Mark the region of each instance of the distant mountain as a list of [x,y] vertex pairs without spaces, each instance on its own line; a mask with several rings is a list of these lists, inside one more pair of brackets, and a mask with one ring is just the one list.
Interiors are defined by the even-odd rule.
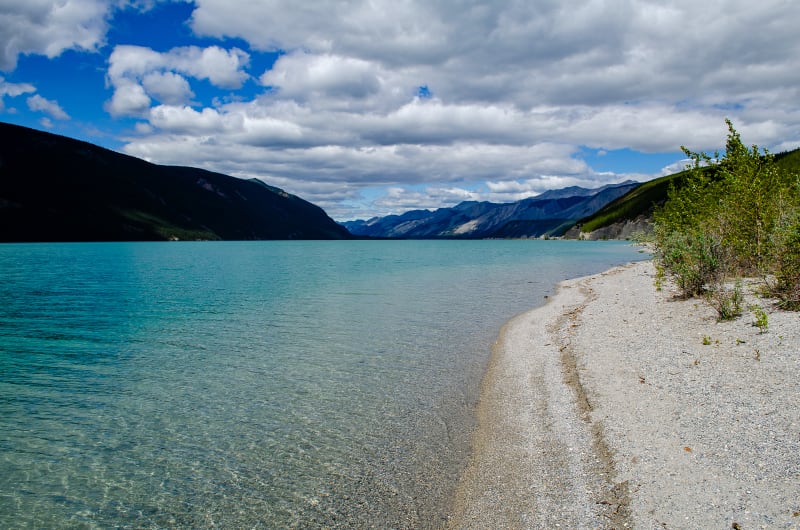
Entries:
[[428,238],[504,238],[560,236],[578,220],[592,214],[610,202],[638,186],[638,182],[628,181],[623,183],[592,189],[573,187],[545,192],[540,195],[512,203],[499,203],[467,201],[450,208],[442,208],[434,211],[424,210],[414,210],[403,214],[342,223],[354,236],[421,239]]
[[101,241],[190,239],[233,240],[272,239],[341,239],[350,237],[346,230],[335,222],[320,208],[304,200],[257,180],[246,180],[194,168],[157,165],[80,141],[0,122],[0,241]]

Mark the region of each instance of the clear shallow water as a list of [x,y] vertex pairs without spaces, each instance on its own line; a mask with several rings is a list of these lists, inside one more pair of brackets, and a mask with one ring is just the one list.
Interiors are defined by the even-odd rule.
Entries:
[[438,527],[444,522],[450,497],[467,458],[479,382],[501,324],[518,312],[541,304],[556,282],[643,257],[626,243],[553,241],[355,241],[351,242],[238,242],[0,245],[0,528],[117,528]]

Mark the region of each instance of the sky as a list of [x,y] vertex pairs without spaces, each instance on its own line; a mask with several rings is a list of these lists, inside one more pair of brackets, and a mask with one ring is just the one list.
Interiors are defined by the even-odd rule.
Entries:
[[514,0],[490,2],[463,0],[190,0],[0,0],[0,120],[77,138],[157,163],[200,167],[240,177],[261,179],[323,207],[331,217],[340,221],[455,205],[464,200],[513,201],[573,184],[591,188],[627,180],[644,181],[682,169],[685,162],[680,146],[710,153],[724,148],[728,117],[746,142],[777,152],[800,147],[800,3],[796,0],[641,0]]

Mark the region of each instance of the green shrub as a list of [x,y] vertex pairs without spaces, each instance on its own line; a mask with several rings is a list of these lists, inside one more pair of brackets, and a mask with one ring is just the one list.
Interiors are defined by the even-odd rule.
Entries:
[[772,293],[781,300],[780,304],[783,308],[793,310],[800,310],[800,213],[794,212],[792,221],[783,226],[776,234],[775,285]]
[[757,305],[750,307],[755,319],[752,325],[759,328],[761,334],[765,333],[768,329],[768,316],[764,309]]
[[709,291],[706,296],[713,308],[717,311],[719,321],[731,320],[741,315],[743,311],[743,304],[744,300],[741,281],[737,281],[730,290],[724,286],[720,285]]
[[657,291],[662,291],[666,275],[664,266],[658,261],[655,266],[656,274],[654,280],[654,285]]
[[784,308],[800,310],[800,176],[775,164],[774,156],[756,146],[746,147],[730,121],[726,119],[728,134],[725,155],[697,153],[682,148],[692,161],[684,179],[670,188],[667,200],[654,214],[656,256],[674,278],[683,295],[688,297],[704,294],[717,310],[722,320],[741,313],[741,292],[726,290],[725,282],[738,277],[756,275],[771,283],[771,293],[779,297]]
[[663,266],[671,272],[683,296],[687,298],[701,294],[707,291],[708,286],[718,283],[722,271],[721,248],[719,241],[707,234],[695,231],[689,232],[681,232],[675,231],[663,237],[660,243],[659,254]]

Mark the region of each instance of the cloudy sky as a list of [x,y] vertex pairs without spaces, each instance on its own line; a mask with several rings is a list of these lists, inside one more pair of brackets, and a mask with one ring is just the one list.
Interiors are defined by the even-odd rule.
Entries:
[[469,199],[506,202],[567,185],[597,186],[628,179],[647,180],[682,166],[680,146],[711,152],[725,145],[725,117],[731,118],[745,141],[777,151],[800,147],[800,3],[795,0],[516,0],[489,2],[462,0],[196,0],[184,3],[159,0],[0,0],[0,119],[82,139],[158,163],[196,166],[243,177],[257,177],[318,204],[338,221],[450,205]]

